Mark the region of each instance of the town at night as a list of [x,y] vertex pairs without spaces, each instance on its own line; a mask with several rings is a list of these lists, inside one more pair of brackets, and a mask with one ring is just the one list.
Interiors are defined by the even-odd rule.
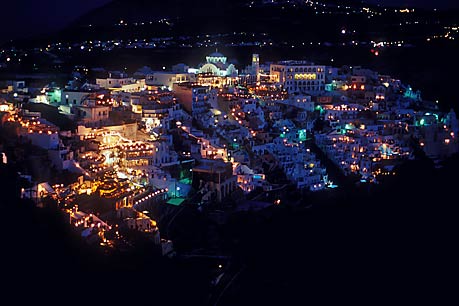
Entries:
[[407,1],[213,0],[156,2],[139,0],[36,2],[23,0],[6,5],[0,33],[0,168],[2,255],[5,299],[20,302],[139,303],[166,305],[250,305],[363,304],[414,303],[451,304],[458,256],[454,243],[457,232],[457,176],[459,172],[459,122],[455,72],[459,71],[459,5],[452,1]]

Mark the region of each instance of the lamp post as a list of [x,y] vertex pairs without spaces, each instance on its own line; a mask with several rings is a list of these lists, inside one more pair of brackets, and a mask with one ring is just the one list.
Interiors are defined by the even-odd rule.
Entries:
[[177,194],[177,192],[180,196],[179,191],[180,193],[180,187],[178,186],[177,185],[176,190],[175,197],[177,198],[178,197]]

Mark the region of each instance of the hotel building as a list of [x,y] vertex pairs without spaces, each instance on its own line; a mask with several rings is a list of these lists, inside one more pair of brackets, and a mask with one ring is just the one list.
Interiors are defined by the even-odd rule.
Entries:
[[316,94],[325,90],[325,66],[321,65],[314,65],[313,63],[306,61],[291,61],[281,61],[275,64],[271,64],[270,69],[270,76],[271,80],[281,85],[290,93],[309,93]]

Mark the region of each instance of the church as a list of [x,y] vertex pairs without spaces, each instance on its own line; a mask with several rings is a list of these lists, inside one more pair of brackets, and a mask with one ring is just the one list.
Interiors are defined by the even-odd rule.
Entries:
[[215,87],[220,87],[226,85],[234,85],[237,80],[238,75],[238,71],[233,64],[227,62],[227,57],[222,54],[218,52],[214,52],[206,57],[206,62],[200,66],[197,72],[198,74],[197,82],[201,85],[209,85]]

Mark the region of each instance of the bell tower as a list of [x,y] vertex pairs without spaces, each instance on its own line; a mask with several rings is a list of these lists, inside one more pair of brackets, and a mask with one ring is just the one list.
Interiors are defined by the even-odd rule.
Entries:
[[252,69],[256,76],[257,83],[260,79],[259,74],[260,67],[259,66],[259,54],[253,54],[252,57]]

